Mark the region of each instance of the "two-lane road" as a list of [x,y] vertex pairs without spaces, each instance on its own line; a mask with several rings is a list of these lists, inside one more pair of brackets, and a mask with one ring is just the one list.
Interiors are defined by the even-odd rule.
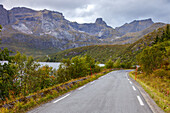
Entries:
[[129,71],[127,70],[120,70],[118,71],[114,71],[107,74],[94,81],[83,86],[58,98],[31,111],[28,112],[30,113],[152,113],[152,112],[140,93],[133,83],[129,80],[127,75]]

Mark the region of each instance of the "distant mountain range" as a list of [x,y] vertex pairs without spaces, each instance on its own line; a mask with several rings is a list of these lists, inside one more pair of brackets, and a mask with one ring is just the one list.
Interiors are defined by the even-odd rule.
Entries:
[[154,30],[164,25],[164,23],[153,23],[152,19],[140,20],[134,20],[133,22],[124,24],[123,26],[117,27],[115,29],[107,25],[105,21],[101,18],[97,18],[94,23],[88,23],[80,24],[76,22],[72,22],[64,18],[63,14],[59,12],[54,11],[44,10],[36,11],[28,8],[22,7],[15,7],[10,10],[6,10],[1,4],[0,7],[0,23],[3,27],[1,39],[2,39],[0,47],[8,47],[10,50],[24,52],[28,55],[39,56],[54,53],[63,50],[71,48],[86,46],[90,45],[111,44],[121,44],[132,43],[141,37]]
[[[158,35],[159,39],[164,33],[164,31],[166,31],[167,26],[163,26],[158,29],[153,31],[142,37],[137,41],[131,44],[117,45],[94,45],[82,47],[75,48],[69,49],[62,51],[46,56],[39,58],[39,60],[45,62],[49,61],[54,62],[60,62],[64,59],[70,59],[76,56],[81,56],[88,55],[92,56],[95,60],[100,62],[101,63],[105,63],[110,59],[114,61],[118,60],[116,59],[121,59],[121,61],[128,63],[128,62],[135,63],[136,61],[136,56],[144,49],[149,46],[153,46]],[[168,47],[170,45],[167,40],[166,46]],[[158,24],[153,24],[154,26]],[[147,32],[147,28],[145,31]],[[144,32],[144,31],[145,30],[141,31]]]

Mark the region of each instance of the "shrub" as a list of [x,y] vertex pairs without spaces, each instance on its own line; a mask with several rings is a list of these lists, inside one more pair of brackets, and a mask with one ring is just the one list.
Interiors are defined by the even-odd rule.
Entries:
[[1,113],[10,113],[8,109],[9,108],[5,108],[3,106],[0,110]]
[[169,71],[167,71],[163,69],[158,69],[153,72],[153,73],[155,77],[162,77],[160,78],[165,77],[170,78],[170,74]]

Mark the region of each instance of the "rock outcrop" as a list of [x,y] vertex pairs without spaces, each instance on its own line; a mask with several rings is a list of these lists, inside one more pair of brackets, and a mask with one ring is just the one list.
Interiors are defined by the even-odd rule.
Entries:
[[8,11],[2,7],[4,6],[2,5],[0,5],[0,25],[4,26],[9,24],[9,18]]

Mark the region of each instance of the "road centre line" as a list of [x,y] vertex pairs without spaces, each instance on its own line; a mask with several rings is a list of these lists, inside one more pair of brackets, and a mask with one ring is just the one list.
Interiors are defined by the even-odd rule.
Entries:
[[144,104],[141,98],[139,97],[141,96],[137,96],[137,98],[141,106],[144,106]]
[[135,92],[136,90],[136,89],[133,85],[132,87]]
[[86,87],[86,85],[83,86],[77,89],[80,90]]
[[62,97],[59,99],[53,102],[54,103],[56,103],[65,98],[69,96],[71,94],[69,94],[65,95],[64,97]]
[[130,84],[132,84],[131,80],[130,82],[129,80]]

